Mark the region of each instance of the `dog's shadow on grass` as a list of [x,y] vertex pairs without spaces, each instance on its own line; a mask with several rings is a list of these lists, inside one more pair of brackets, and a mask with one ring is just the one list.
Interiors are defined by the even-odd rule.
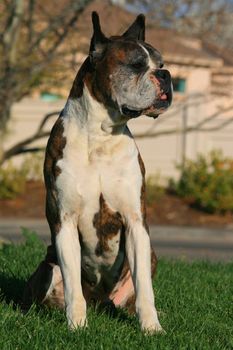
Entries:
[[105,304],[98,304],[94,309],[96,314],[104,314],[108,317],[114,319],[116,319],[121,322],[121,321],[125,322],[129,324],[132,324],[132,315],[135,313],[131,311],[130,314],[126,309],[122,308],[117,308],[112,304],[114,303],[107,303]]

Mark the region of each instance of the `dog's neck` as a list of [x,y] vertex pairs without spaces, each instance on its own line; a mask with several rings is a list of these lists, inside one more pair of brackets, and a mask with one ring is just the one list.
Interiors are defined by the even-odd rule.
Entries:
[[101,149],[102,159],[106,153],[109,160],[109,155],[117,154],[122,147],[120,145],[131,142],[131,136],[126,124],[127,121],[122,119],[119,112],[113,110],[107,109],[90,95],[88,88],[84,85],[82,94],[79,98],[69,97],[62,113],[64,118],[65,134],[67,144],[72,144],[77,142],[78,139],[82,144],[82,150],[86,149],[89,159],[93,158]]
[[67,118],[75,120],[80,130],[86,129],[89,135],[93,133],[99,136],[106,136],[124,133],[125,128],[127,120],[121,116],[120,112],[113,109],[108,109],[102,104],[92,97],[87,87],[84,83],[82,94],[79,98],[69,97],[63,111],[63,115]]

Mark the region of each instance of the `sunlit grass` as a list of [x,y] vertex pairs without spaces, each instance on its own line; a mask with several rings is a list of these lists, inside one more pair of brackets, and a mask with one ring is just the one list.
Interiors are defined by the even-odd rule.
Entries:
[[104,312],[98,312],[93,309],[88,309],[88,328],[72,332],[68,331],[64,312],[33,306],[26,315],[20,309],[20,304],[24,283],[44,255],[45,247],[37,237],[29,234],[25,244],[19,246],[13,245],[4,246],[0,251],[0,280],[1,292],[0,315],[0,350],[21,349],[41,349],[120,349],[178,349],[233,349],[233,263],[223,264],[213,264],[205,262],[188,263],[184,261],[171,261],[163,260],[159,261],[158,272],[154,284],[156,303],[160,316],[161,324],[166,331],[166,335],[145,336],[140,330],[136,316],[129,316],[125,311],[120,311],[113,317]]

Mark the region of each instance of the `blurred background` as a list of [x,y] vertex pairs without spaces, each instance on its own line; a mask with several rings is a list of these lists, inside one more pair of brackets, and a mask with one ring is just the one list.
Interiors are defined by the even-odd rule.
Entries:
[[117,1],[63,0],[58,2],[54,0],[1,0],[0,5],[0,212],[0,236],[10,239],[18,239],[17,233],[21,225],[36,229],[42,235],[49,235],[44,218],[44,189],[42,173],[44,150],[51,127],[64,105],[76,73],[88,53],[90,40],[92,34],[91,13],[94,9],[99,13],[103,30],[106,35],[122,34],[140,12],[146,14],[146,41],[159,50],[163,55],[166,68],[170,70],[173,79],[174,97],[172,108],[156,120],[144,117],[128,122],[133,133],[145,163],[147,175],[147,211],[153,239],[162,255],[205,258],[228,260],[232,258],[233,244],[232,223],[233,202],[233,0],[175,0]]

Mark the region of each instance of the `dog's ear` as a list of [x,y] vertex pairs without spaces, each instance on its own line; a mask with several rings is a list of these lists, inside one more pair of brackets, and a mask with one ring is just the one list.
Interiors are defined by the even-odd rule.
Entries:
[[106,44],[110,41],[108,40],[110,39],[106,38],[101,29],[99,17],[100,16],[96,13],[98,12],[92,12],[93,33],[93,34],[90,45],[89,55],[92,62],[101,57],[102,54],[106,46]]
[[139,14],[136,19],[133,23],[123,35],[123,37],[128,38],[144,41],[145,41],[145,17],[143,14]]

